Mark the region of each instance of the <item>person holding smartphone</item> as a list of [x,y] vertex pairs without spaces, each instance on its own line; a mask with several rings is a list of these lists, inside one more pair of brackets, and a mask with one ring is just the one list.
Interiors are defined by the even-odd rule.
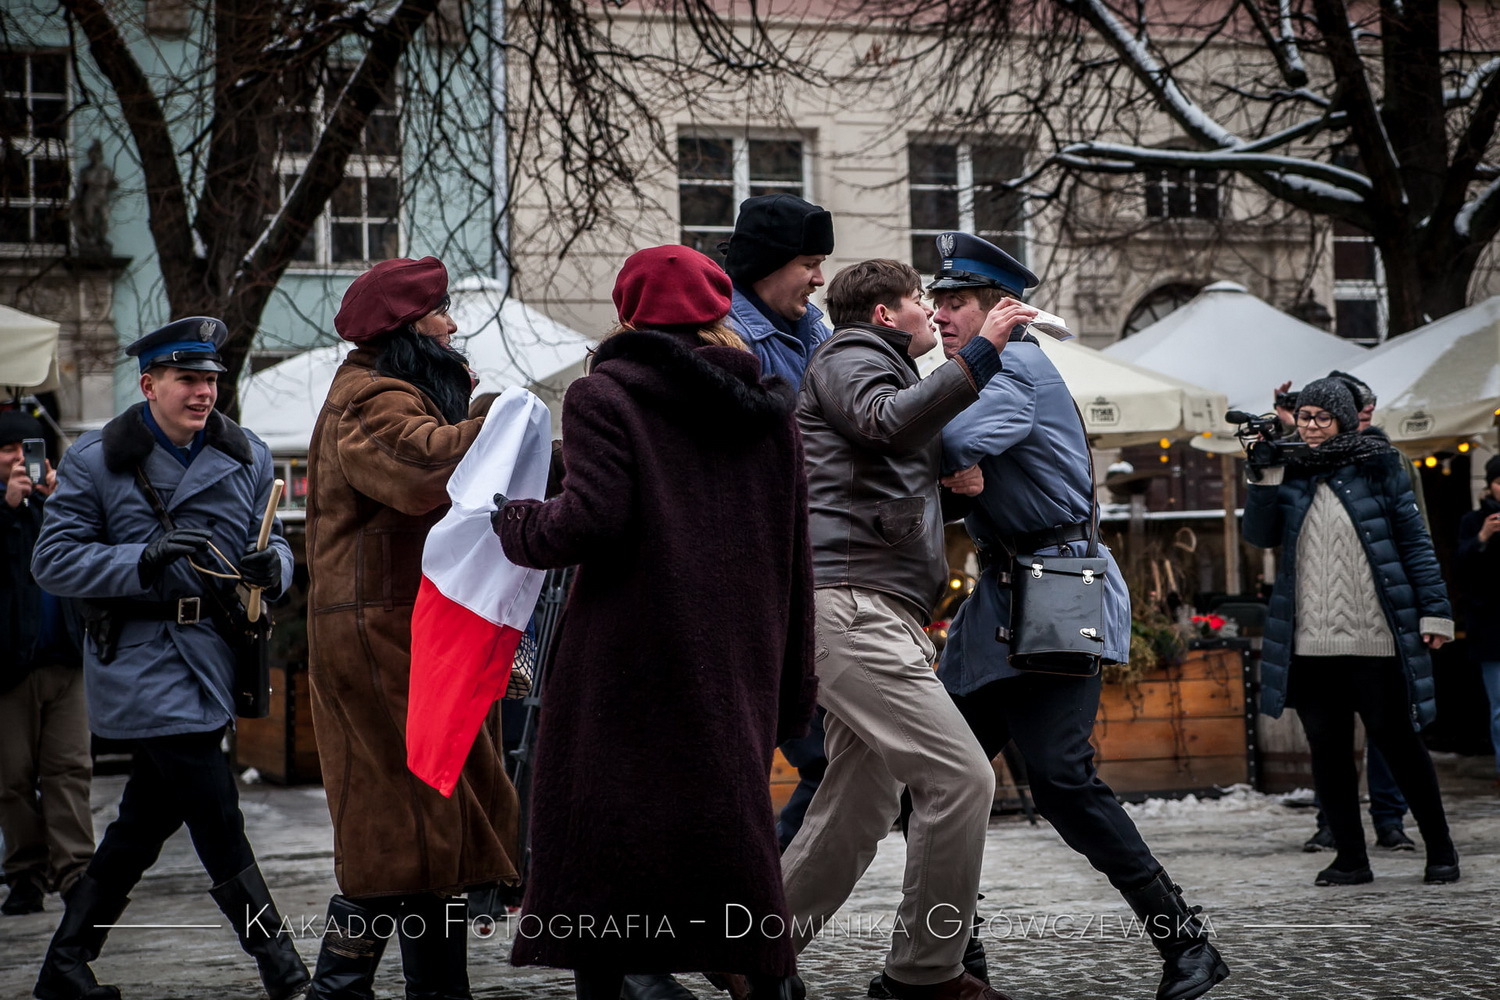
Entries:
[[4,482],[4,502],[0,506],[0,646],[5,652],[0,658],[0,831],[4,841],[3,866],[11,888],[0,914],[15,916],[41,912],[47,891],[67,892],[83,872],[95,851],[89,800],[91,776],[90,742],[79,651],[65,624],[63,603],[39,587],[30,571],[30,559],[41,529],[45,501],[55,487],[56,477],[46,457],[41,424],[25,412],[0,412],[0,477]]

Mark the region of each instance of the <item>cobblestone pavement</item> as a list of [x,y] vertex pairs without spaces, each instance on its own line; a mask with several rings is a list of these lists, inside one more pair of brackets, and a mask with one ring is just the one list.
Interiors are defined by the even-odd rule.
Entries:
[[[1217,1000],[1314,996],[1340,1000],[1500,1000],[1500,803],[1475,760],[1439,759],[1439,767],[1463,867],[1463,881],[1449,886],[1422,885],[1422,853],[1373,853],[1374,883],[1350,888],[1316,888],[1311,878],[1331,856],[1302,854],[1299,846],[1312,831],[1311,811],[1286,807],[1279,799],[1238,790],[1218,800],[1151,801],[1131,808],[1150,846],[1211,922],[1233,975],[1210,995]],[[1018,1000],[1151,1000],[1160,968],[1150,944],[1128,933],[1129,912],[1118,895],[1044,824],[1034,828],[1018,817],[997,816],[990,823],[980,904],[993,982]],[[239,951],[227,927],[203,929],[117,928],[95,966],[101,981],[119,985],[126,1000],[250,1000],[261,996],[251,961]],[[242,789],[249,834],[282,911],[295,920],[320,918],[332,890],[331,836],[322,789],[254,785]],[[803,956],[802,969],[813,1000],[858,1000],[881,962],[901,879],[903,843],[897,834],[887,840],[837,922]],[[187,837],[180,831],[134,893],[124,919],[143,924],[223,924]],[[471,979],[480,1000],[571,1000],[571,979],[563,972],[509,968],[507,937],[471,940]],[[28,997],[37,965],[61,910],[53,895],[42,915],[0,918],[0,999]],[[96,830],[111,819],[123,778],[107,776],[95,783]],[[394,948],[377,982],[378,996],[402,996]],[[721,997],[699,977],[683,978],[703,1000]],[[311,966],[318,944],[311,934],[298,945]]]

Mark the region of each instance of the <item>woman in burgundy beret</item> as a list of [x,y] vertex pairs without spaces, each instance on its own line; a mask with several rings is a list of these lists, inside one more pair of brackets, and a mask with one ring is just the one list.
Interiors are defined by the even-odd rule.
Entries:
[[731,281],[716,263],[684,245],[638,251],[627,260],[613,288],[621,326],[596,350],[590,374],[572,384],[563,402],[563,492],[552,500],[507,502],[491,516],[509,559],[526,567],[578,567],[546,679],[532,794],[531,861],[512,962],[574,969],[579,1000],[617,1000],[625,974],[713,971],[747,976],[758,1000],[794,996],[795,957],[783,892],[767,777],[776,745],[805,731],[814,703],[811,576],[801,444],[792,417],[794,393],[782,378],[761,380],[759,361],[723,323],[731,301]]
[[426,534],[448,509],[447,479],[477,436],[483,419],[465,419],[473,382],[464,359],[449,343],[457,327],[448,314],[448,273],[439,259],[383,261],[351,283],[334,322],[338,334],[355,345],[336,374],[311,438],[306,532],[310,583],[308,622],[312,705],[324,782],[334,826],[336,876],[341,892],[330,901],[328,924],[309,996],[321,1000],[367,997],[384,945],[398,930],[407,997],[468,998],[464,892],[468,886],[516,881],[517,799],[490,735],[477,739],[457,788],[448,799],[408,772],[405,737],[410,659],[410,623]]

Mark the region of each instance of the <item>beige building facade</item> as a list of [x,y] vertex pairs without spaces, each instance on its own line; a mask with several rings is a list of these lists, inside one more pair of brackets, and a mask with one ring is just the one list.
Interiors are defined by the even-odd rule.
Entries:
[[[610,295],[614,274],[630,251],[666,242],[687,242],[708,252],[728,234],[739,202],[753,194],[790,190],[830,210],[837,243],[824,274],[869,257],[895,257],[928,272],[934,265],[931,236],[950,228],[975,232],[1019,255],[1044,279],[1030,300],[1065,317],[1084,344],[1100,348],[1164,315],[1212,281],[1234,280],[1277,307],[1368,344],[1384,337],[1379,260],[1369,239],[1274,202],[1247,179],[1206,171],[1162,170],[1125,177],[1095,177],[1055,203],[1037,204],[991,188],[994,182],[1017,176],[1050,152],[1037,135],[952,132],[919,108],[908,105],[911,76],[944,71],[932,64],[897,79],[824,88],[787,83],[700,89],[674,107],[665,97],[658,109],[667,134],[653,147],[644,127],[630,134],[642,161],[638,197],[621,194],[593,227],[574,240],[568,224],[549,213],[548,202],[523,184],[516,192],[511,227],[517,295],[562,323],[601,337],[615,321]],[[854,72],[891,41],[879,32],[835,27],[814,18],[785,24],[787,47],[800,46],[808,65],[837,74]],[[672,25],[652,18],[617,12],[615,23],[629,25],[634,49],[662,53],[673,51]],[[1171,131],[1126,137],[1109,121],[1100,120],[1097,139],[1185,149],[1190,144]],[[1500,290],[1491,253],[1475,279],[1471,302]],[[1215,55],[1221,67],[1263,53],[1258,47],[1224,48]]]

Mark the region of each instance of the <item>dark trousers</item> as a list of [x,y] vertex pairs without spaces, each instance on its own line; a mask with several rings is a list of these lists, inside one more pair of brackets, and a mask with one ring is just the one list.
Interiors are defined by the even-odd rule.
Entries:
[[220,748],[223,729],[210,732],[148,738],[133,742],[133,767],[120,801],[118,818],[108,826],[88,868],[88,874],[107,889],[124,895],[156,860],[165,841],[186,823],[195,849],[214,886],[226,882],[254,863],[254,854],[245,834],[234,773]]
[[798,770],[800,781],[777,817],[776,830],[780,849],[783,853],[800,829],[811,801],[821,783],[828,764],[824,743],[824,710],[820,706],[815,713],[806,736],[784,742],[779,748],[788,763]]
[[[1369,745],[1366,752],[1366,780],[1369,793],[1369,813],[1377,833],[1390,828],[1404,829],[1404,817],[1408,810],[1406,802],[1385,759],[1374,746]],[[1328,827],[1327,819],[1315,791],[1314,803],[1318,808],[1316,823],[1319,830]]]
[[1120,891],[1138,888],[1152,879],[1161,868],[1110,788],[1097,776],[1090,737],[1100,700],[1102,677],[1070,678],[1028,674],[993,682],[968,695],[953,699],[988,757],[994,759],[1012,738],[1025,761],[1032,796],[1037,809],[1075,851],[1079,852]]
[[1411,722],[1406,680],[1396,657],[1292,657],[1288,681],[1288,705],[1297,710],[1308,739],[1315,786],[1341,859],[1347,862],[1363,862],[1367,857],[1362,823],[1359,814],[1357,767],[1353,758],[1354,718],[1357,712],[1364,724],[1370,744],[1382,754],[1418,825],[1430,859],[1444,863],[1453,849],[1432,761]]

